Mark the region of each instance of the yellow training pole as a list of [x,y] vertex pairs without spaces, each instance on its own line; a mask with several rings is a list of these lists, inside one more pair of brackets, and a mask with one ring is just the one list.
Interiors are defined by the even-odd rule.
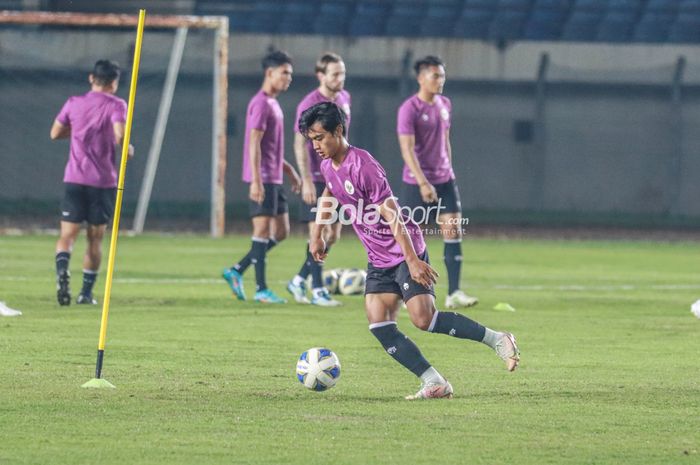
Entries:
[[129,95],[124,137],[122,144],[122,151],[113,224],[111,237],[104,296],[96,367],[96,374],[94,379],[81,386],[85,388],[114,388],[115,386],[101,378],[102,367],[105,344],[114,266],[123,194],[124,182],[132,126],[134,103],[137,85],[139,67],[146,10],[140,9],[139,15]]

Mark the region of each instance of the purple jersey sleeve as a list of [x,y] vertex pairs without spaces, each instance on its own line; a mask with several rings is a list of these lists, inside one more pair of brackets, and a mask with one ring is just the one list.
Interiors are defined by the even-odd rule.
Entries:
[[414,135],[415,133],[414,114],[410,99],[400,106],[397,117],[397,133],[400,135]]
[[112,123],[124,123],[126,120],[126,115],[127,105],[125,101],[121,100],[115,102],[114,108],[112,113],[110,119]]
[[256,99],[251,102],[249,110],[249,117],[247,121],[247,131],[254,129],[265,131],[267,128],[269,105],[265,99]]
[[448,129],[451,127],[451,122],[452,108],[450,99],[446,97],[442,96],[441,97],[441,98],[448,113],[448,117],[445,121],[445,128]]
[[66,126],[70,125],[70,111],[72,98],[71,96],[64,104],[57,116],[56,120],[63,125]]

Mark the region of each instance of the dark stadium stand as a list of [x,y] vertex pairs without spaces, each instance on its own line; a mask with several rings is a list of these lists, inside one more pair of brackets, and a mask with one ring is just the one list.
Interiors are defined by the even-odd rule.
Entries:
[[17,0],[0,0],[0,9],[22,9],[32,5],[36,8],[54,11],[124,12],[138,4],[162,14],[228,15],[232,32],[287,34],[311,34],[349,36],[450,37],[502,42],[519,40],[544,41],[683,43],[700,43],[700,0],[207,0],[182,0],[175,2],[160,0],[101,0],[99,4],[91,0],[40,0],[36,3]]

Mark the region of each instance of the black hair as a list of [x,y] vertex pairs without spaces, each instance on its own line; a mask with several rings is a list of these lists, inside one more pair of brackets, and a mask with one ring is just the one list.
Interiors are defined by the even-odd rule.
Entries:
[[285,52],[281,51],[272,51],[263,58],[261,63],[263,71],[265,71],[269,68],[276,68],[285,64],[292,64],[292,60],[290,55]]
[[108,85],[119,78],[120,74],[120,68],[117,62],[104,59],[102,60],[98,60],[95,64],[92,73],[94,81],[97,85],[104,86]]
[[441,58],[437,56],[428,55],[416,61],[414,65],[414,70],[417,76],[425,69],[432,66],[445,66]]
[[339,106],[332,102],[321,102],[303,111],[299,118],[298,129],[300,133],[306,137],[310,127],[316,123],[320,123],[324,130],[331,132],[335,131],[338,126],[342,125],[342,135],[346,136],[346,116],[344,112]]

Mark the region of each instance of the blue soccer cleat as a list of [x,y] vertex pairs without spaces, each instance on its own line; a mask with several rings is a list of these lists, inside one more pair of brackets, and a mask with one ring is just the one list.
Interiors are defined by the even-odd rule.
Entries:
[[228,284],[234,294],[238,300],[245,301],[246,299],[245,293],[244,291],[242,275],[236,270],[232,268],[228,268],[223,271],[222,276]]
[[309,304],[310,302],[306,295],[306,283],[302,280],[298,286],[294,284],[293,280],[290,280],[287,284],[287,291],[294,296],[295,301],[298,303]]
[[272,304],[283,304],[287,303],[287,300],[279,297],[274,292],[269,289],[264,289],[255,293],[254,299],[256,302]]

